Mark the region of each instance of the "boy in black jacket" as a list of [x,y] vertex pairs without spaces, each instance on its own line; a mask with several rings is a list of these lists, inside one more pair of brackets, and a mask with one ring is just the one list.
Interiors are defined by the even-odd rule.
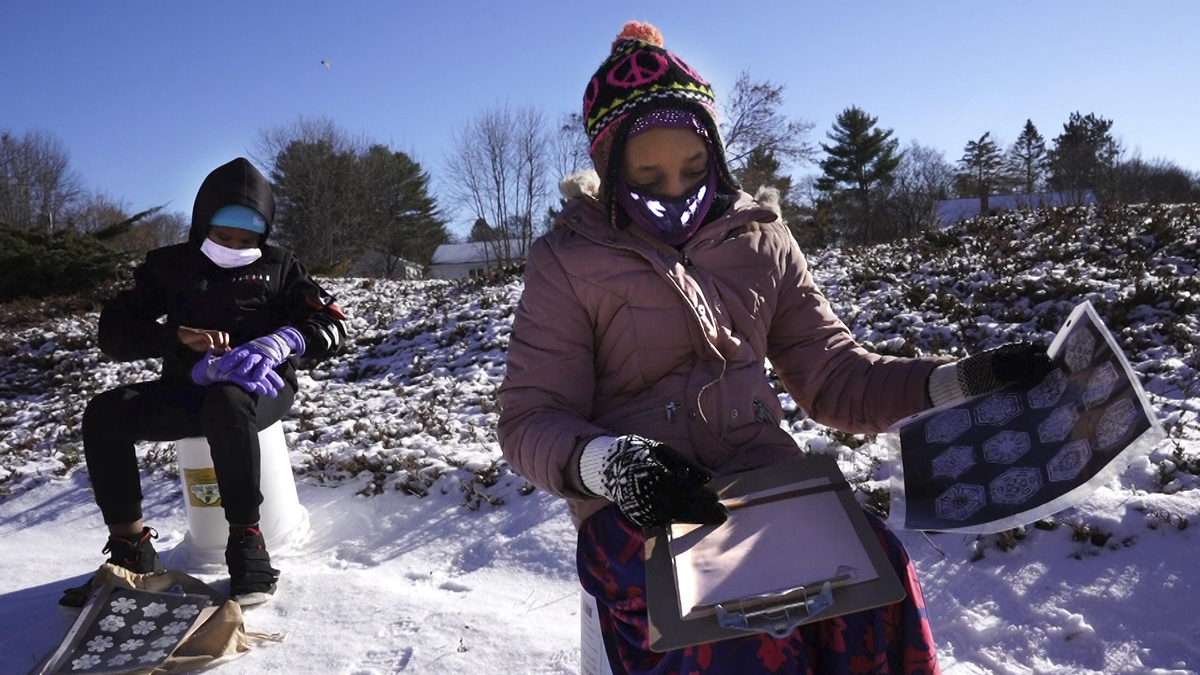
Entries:
[[[120,292],[101,312],[98,343],[105,354],[122,361],[162,357],[162,378],[105,391],[90,400],[83,417],[84,451],[94,494],[110,533],[105,549],[110,562],[141,574],[163,570],[151,541],[157,534],[142,523],[140,480],[134,446],[136,441],[168,441],[203,435],[208,441],[230,533],[225,555],[231,578],[231,597],[245,605],[263,601],[274,591],[279,572],[272,567],[258,523],[261,502],[259,430],[279,421],[292,406],[297,386],[294,356],[318,359],[337,352],[346,337],[346,317],[288,250],[266,244],[274,213],[274,201],[268,181],[242,157],[215,169],[202,183],[194,205],[189,242],[152,250],[134,273],[134,288]],[[67,591],[62,604],[83,604],[87,587]]]

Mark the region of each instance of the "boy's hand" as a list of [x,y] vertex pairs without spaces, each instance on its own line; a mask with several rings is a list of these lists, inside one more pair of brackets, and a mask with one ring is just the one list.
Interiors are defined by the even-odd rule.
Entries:
[[177,331],[178,340],[184,345],[197,352],[204,352],[211,351],[216,354],[223,354],[230,349],[230,339],[228,333],[221,331],[201,329],[184,326],[180,326]]

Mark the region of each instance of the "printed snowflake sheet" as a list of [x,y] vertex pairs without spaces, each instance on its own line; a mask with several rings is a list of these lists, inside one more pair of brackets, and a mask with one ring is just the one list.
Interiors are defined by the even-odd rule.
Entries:
[[176,648],[191,632],[209,601],[207,596],[152,592],[144,590],[104,586],[95,591],[61,645],[40,673],[87,673],[91,674],[148,673],[164,664]]
[[888,435],[891,451],[891,524],[904,529],[952,532],[992,533],[1028,524],[1079,503],[1100,485],[1120,474],[1137,455],[1146,453],[1166,437],[1131,367],[1089,302],[1076,306],[1048,350],[1054,368],[1044,380],[1032,387],[1013,387],[927,411],[896,423]]

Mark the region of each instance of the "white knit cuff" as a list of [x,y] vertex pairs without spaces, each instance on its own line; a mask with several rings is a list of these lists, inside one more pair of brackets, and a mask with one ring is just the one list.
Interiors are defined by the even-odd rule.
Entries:
[[938,366],[931,373],[927,384],[929,397],[934,407],[939,406],[952,401],[965,400],[966,396],[958,380],[956,363],[950,363]]
[[618,438],[607,436],[598,436],[587,443],[582,452],[579,459],[580,477],[585,487],[594,494],[603,497],[612,498],[603,481],[603,475],[618,445]]

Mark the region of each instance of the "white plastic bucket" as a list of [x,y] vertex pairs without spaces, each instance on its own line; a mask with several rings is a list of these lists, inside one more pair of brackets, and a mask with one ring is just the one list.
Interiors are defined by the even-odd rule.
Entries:
[[[224,554],[229,531],[217,484],[209,446],[205,437],[192,437],[179,440],[175,444],[188,524],[185,540],[165,557],[172,569],[204,571],[209,566],[224,568]],[[273,555],[285,552],[303,539],[308,534],[308,512],[299,502],[288,450],[281,423],[277,422],[259,432],[261,456],[260,490],[264,496],[260,509],[260,525],[268,552]]]
[[581,675],[613,675],[606,653],[600,629],[596,601],[587,591],[580,591],[581,647],[580,669]]

